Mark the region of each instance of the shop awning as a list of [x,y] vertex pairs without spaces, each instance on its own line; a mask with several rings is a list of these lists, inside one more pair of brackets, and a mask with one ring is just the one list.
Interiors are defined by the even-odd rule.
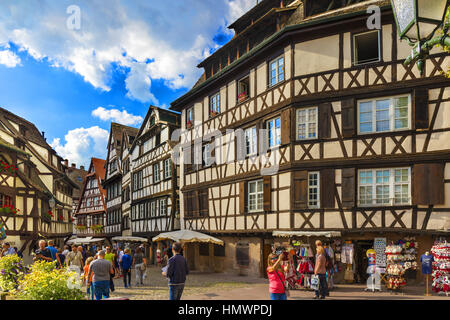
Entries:
[[304,237],[302,236],[310,237],[325,237],[329,238],[334,237],[339,237],[341,236],[341,232],[337,231],[274,231],[273,234],[274,237]]
[[127,236],[116,236],[118,237],[114,237],[110,240],[114,241],[119,242],[148,242],[148,239],[139,237]]
[[85,244],[98,242],[102,242],[106,239],[104,238],[97,238],[87,237],[85,238],[79,238],[71,239],[67,241],[67,244]]
[[152,238],[152,241],[159,241],[170,240],[182,242],[186,243],[190,242],[194,242],[211,243],[219,245],[225,245],[223,241],[217,238],[201,233],[190,230],[180,230],[178,231],[163,233],[159,235]]

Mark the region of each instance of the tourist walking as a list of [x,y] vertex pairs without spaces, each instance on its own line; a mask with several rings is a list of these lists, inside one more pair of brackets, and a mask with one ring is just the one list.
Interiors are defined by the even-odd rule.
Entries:
[[64,265],[65,260],[66,256],[63,253],[62,249],[58,249],[58,251],[56,255],[57,265],[58,268],[62,268]]
[[131,287],[131,269],[133,262],[133,260],[130,254],[130,249],[126,248],[120,262],[120,266],[122,271],[123,279],[125,288]]
[[39,243],[39,247],[35,252],[35,257],[32,259],[35,261],[40,261],[38,260],[51,262],[52,260],[51,252],[50,251],[46,246],[46,241],[44,240],[40,240]]
[[3,243],[2,247],[2,251],[1,252],[0,257],[3,257],[9,255],[13,255],[17,253],[15,249],[10,246],[10,243],[6,242],[7,243]]
[[84,267],[84,272],[83,283],[86,285],[87,289],[87,295],[91,298],[89,299],[94,300],[94,291],[92,287],[87,284],[92,283],[92,273],[89,277],[89,271],[90,265],[94,260],[94,258],[92,257],[88,257],[86,261],[86,263]]
[[133,265],[135,266],[136,278],[136,286],[143,285],[143,281],[145,270],[146,272],[147,261],[140,247],[138,247],[134,255],[133,260]]
[[[111,277],[114,273],[113,266],[109,261],[105,259],[106,253],[103,249],[98,254],[98,259],[91,262],[88,273],[88,286],[92,285],[92,289],[94,293],[96,300],[101,300],[104,298],[109,298],[110,290],[110,283]],[[92,282],[91,279],[91,274],[92,276]]]
[[315,290],[315,295],[314,299],[325,299],[327,295],[328,289],[328,287],[326,277],[326,261],[325,252],[324,248],[320,245],[321,246],[317,246],[316,263],[315,261],[314,275],[317,275],[319,278],[319,290]]
[[169,259],[167,267],[164,268],[162,274],[169,279],[169,300],[180,300],[185,286],[186,277],[189,273],[189,271],[186,259],[181,255],[182,248],[181,243],[175,242],[172,247],[173,257]]
[[50,251],[52,260],[55,261],[57,260],[56,256],[58,251],[54,246],[54,244],[53,240],[49,240],[48,242],[48,246],[47,247],[49,250]]
[[67,254],[71,251],[70,246],[66,245],[65,244],[64,249],[62,252],[63,255],[66,256],[67,256]]
[[[116,255],[111,251],[111,247],[107,246],[106,249],[105,259],[110,262],[113,268],[113,272],[114,271],[115,263],[115,259]],[[111,292],[115,292],[114,281],[115,272],[114,272],[110,275],[110,288]]]
[[69,268],[71,270],[81,275],[81,272],[84,265],[83,262],[82,255],[78,250],[76,246],[72,246],[72,251],[67,254],[66,260],[66,264]]
[[269,288],[270,296],[271,300],[287,300],[287,294],[285,284],[286,280],[285,278],[285,274],[288,270],[289,265],[287,263],[283,268],[282,263],[283,254],[278,255],[271,253],[268,258],[268,264],[267,273],[269,281]]

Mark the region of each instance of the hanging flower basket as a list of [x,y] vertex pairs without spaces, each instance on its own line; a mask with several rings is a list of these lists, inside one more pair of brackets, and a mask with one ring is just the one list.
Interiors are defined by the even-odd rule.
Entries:
[[3,160],[0,164],[0,171],[3,172],[15,173],[18,169],[18,168],[13,165],[9,165],[5,162]]
[[92,225],[91,228],[92,229],[94,233],[99,233],[103,231],[103,225]]

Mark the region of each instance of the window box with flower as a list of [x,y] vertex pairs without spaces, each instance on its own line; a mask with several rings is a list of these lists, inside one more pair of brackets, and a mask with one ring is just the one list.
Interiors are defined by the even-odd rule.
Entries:
[[0,208],[0,212],[15,216],[20,210],[16,208],[12,205],[4,205]]
[[52,211],[49,211],[45,213],[44,212],[43,219],[46,222],[51,222],[51,221],[54,217],[54,213],[53,215]]
[[243,92],[239,94],[238,97],[238,102],[240,103],[245,101],[249,98],[247,92]]
[[99,224],[97,225],[92,225],[91,228],[94,233],[99,233],[103,231],[103,227],[105,226]]
[[83,231],[87,229],[87,226],[85,225],[76,225],[75,228],[80,231]]
[[18,168],[13,165],[9,165],[5,162],[3,160],[0,164],[0,171],[3,172],[15,173],[18,169]]

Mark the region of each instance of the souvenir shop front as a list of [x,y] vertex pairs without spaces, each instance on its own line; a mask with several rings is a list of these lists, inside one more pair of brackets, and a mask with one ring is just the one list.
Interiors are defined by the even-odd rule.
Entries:
[[282,246],[287,250],[291,267],[287,275],[287,280],[291,289],[309,289],[311,277],[313,273],[316,252],[315,241],[320,239],[331,261],[327,267],[327,281],[331,290],[335,284],[356,284],[367,285],[367,289],[400,291],[408,285],[423,285],[427,276],[422,270],[421,257],[427,253],[435,257],[430,281],[433,285],[433,291],[450,292],[450,237],[445,238],[438,234],[428,233],[417,234],[396,232],[396,233],[367,232],[363,234],[359,232],[349,232],[343,233],[334,231],[326,232],[313,232],[277,231],[273,233],[274,241],[273,247]]
[[[286,275],[286,279],[290,289],[297,290],[310,290],[312,276],[314,273],[314,268],[316,251],[315,242],[320,240],[328,256],[331,257],[331,261],[327,265],[327,280],[330,291],[333,289],[335,282],[335,276],[338,271],[334,258],[336,248],[340,248],[335,244],[341,240],[335,240],[341,238],[341,233],[334,231],[329,232],[287,231],[275,231],[273,234],[273,243],[272,248],[275,250],[280,247],[284,248],[289,262],[289,269]],[[265,261],[268,259],[264,257]]]

